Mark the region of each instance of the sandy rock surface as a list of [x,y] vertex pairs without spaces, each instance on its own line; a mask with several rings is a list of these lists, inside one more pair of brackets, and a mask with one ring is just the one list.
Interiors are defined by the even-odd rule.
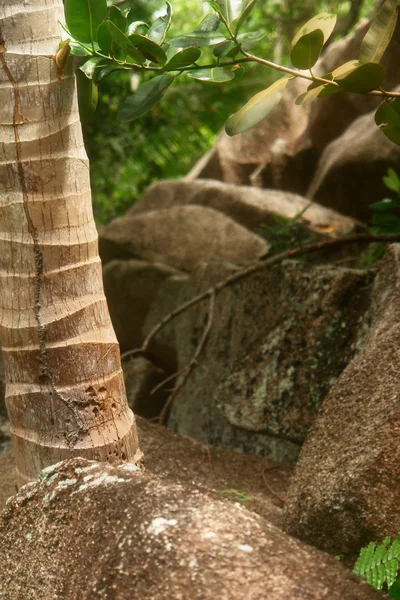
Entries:
[[365,600],[382,597],[332,558],[297,541],[239,504],[235,504],[212,493],[165,480],[140,471],[132,465],[117,467],[76,459],[53,466],[43,472],[40,481],[26,486],[8,502],[0,518],[0,591],[7,600],[43,600],[85,598],[122,600],[140,597],[149,600],[163,600],[167,598],[202,600],[264,600],[267,596],[269,600],[318,600],[325,597],[335,600]]

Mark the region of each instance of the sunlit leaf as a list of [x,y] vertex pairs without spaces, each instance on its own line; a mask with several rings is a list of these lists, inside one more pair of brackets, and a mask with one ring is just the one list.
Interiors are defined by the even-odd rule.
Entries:
[[400,145],[400,97],[392,101],[386,101],[379,107],[375,115],[375,122],[389,139],[396,144]]
[[97,106],[98,98],[98,87],[92,79],[88,79],[84,73],[78,69],[76,73],[78,96],[78,101],[80,118],[83,123],[89,122],[93,117]]
[[147,34],[148,37],[155,42],[160,45],[162,45],[165,39],[167,33],[169,29],[171,23],[172,13],[172,9],[171,4],[167,1],[167,10],[166,14],[159,17],[156,20],[151,26]]
[[108,30],[116,44],[120,47],[123,52],[131,57],[136,63],[141,64],[145,63],[145,57],[141,53],[132,43],[128,37],[110,21],[107,20],[106,23]]
[[332,73],[332,77],[333,79],[344,76],[355,70],[359,65],[359,61],[357,60],[352,60],[347,62],[335,69]]
[[348,72],[335,77],[335,81],[345,90],[349,92],[365,94],[380,87],[384,81],[385,75],[383,67],[376,63],[364,63],[351,70]]
[[336,15],[328,13],[322,13],[309,20],[297,33],[292,42],[292,47],[291,58],[293,65],[300,69],[307,69],[312,68],[318,59],[324,45],[332,33],[337,19]]
[[71,35],[76,41],[89,43],[94,41],[98,27],[105,17],[107,8],[106,0],[65,0],[64,7],[66,23]]
[[257,0],[250,0],[245,8],[238,18],[234,20],[231,24],[235,34],[237,34],[240,30],[242,26],[245,22],[254,8],[256,4]]
[[318,29],[322,31],[323,35],[324,43],[328,40],[333,31],[336,24],[337,18],[336,14],[326,13],[320,13],[312,18],[300,28],[293,39],[292,44],[292,49],[302,37]]
[[387,173],[388,174],[383,177],[383,181],[386,186],[387,187],[393,191],[394,191],[400,195],[400,178],[399,176],[393,168],[389,168]]
[[288,78],[282,78],[275,82],[268,88],[258,93],[244,106],[236,113],[230,117],[225,127],[227,134],[231,136],[247,131],[265,119],[276,106],[282,98],[284,89],[288,81]]
[[366,34],[362,42],[360,50],[360,63],[374,62],[379,63],[393,35],[396,26],[397,18],[397,0],[386,0],[378,12]]
[[200,69],[193,71],[188,72],[187,75],[192,78],[197,80],[217,83],[221,83],[233,80],[235,78],[235,74],[230,67],[216,67],[214,68],[204,69]]
[[147,37],[135,33],[129,36],[128,38],[135,48],[137,48],[144,57],[151,61],[162,65],[166,62],[167,58],[165,51],[155,42]]
[[167,62],[164,66],[164,70],[171,70],[171,71],[187,66],[194,64],[198,60],[201,55],[201,51],[199,48],[191,47],[179,50],[173,47],[171,47],[167,53]]
[[165,73],[165,74],[157,76],[140,86],[136,92],[125,101],[119,113],[120,120],[125,121],[130,121],[139,118],[148,112],[160,101],[168,87],[173,83],[175,76],[169,73]]

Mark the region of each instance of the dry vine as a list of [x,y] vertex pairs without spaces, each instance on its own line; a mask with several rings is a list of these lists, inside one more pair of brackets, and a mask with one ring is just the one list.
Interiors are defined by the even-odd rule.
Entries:
[[150,344],[159,331],[179,315],[205,299],[210,299],[206,326],[190,362],[181,370],[165,379],[153,389],[152,394],[172,380],[179,377],[179,381],[173,389],[159,417],[159,424],[165,424],[169,411],[175,398],[186,382],[190,374],[198,363],[198,358],[205,348],[212,326],[216,298],[222,289],[234,284],[253,274],[278,264],[287,259],[303,256],[317,252],[327,250],[344,245],[362,243],[367,244],[375,242],[400,242],[400,233],[392,234],[357,234],[343,238],[307,244],[277,254],[263,261],[250,265],[231,275],[214,286],[199,294],[190,300],[183,304],[167,315],[157,324],[153,328],[147,336],[140,348],[128,351],[121,355],[122,360],[133,356],[146,355]]

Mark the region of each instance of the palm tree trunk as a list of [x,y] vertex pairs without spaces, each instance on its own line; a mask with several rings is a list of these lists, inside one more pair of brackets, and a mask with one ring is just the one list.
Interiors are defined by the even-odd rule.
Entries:
[[77,456],[113,462],[126,460],[137,462],[141,457],[134,418],[127,404],[118,346],[110,319],[104,294],[96,231],[92,212],[88,160],[84,149],[77,105],[75,81],[70,64],[61,76],[52,57],[56,53],[60,37],[59,20],[63,19],[63,0],[0,0],[0,334],[6,377],[6,400],[17,464],[17,481],[21,484],[35,478],[43,467],[68,457]]

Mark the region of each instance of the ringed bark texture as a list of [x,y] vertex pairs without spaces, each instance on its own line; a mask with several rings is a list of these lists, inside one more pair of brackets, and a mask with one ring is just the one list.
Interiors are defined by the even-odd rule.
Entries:
[[53,58],[60,40],[59,20],[63,19],[63,0],[0,0],[0,335],[6,374],[6,400],[17,463],[17,477],[20,484],[35,478],[43,467],[68,457],[77,456],[112,462],[141,460],[134,418],[127,404],[117,341],[112,327],[104,294],[96,231],[92,213],[88,160],[84,148],[79,118],[74,75],[70,63],[63,74],[59,73]]

